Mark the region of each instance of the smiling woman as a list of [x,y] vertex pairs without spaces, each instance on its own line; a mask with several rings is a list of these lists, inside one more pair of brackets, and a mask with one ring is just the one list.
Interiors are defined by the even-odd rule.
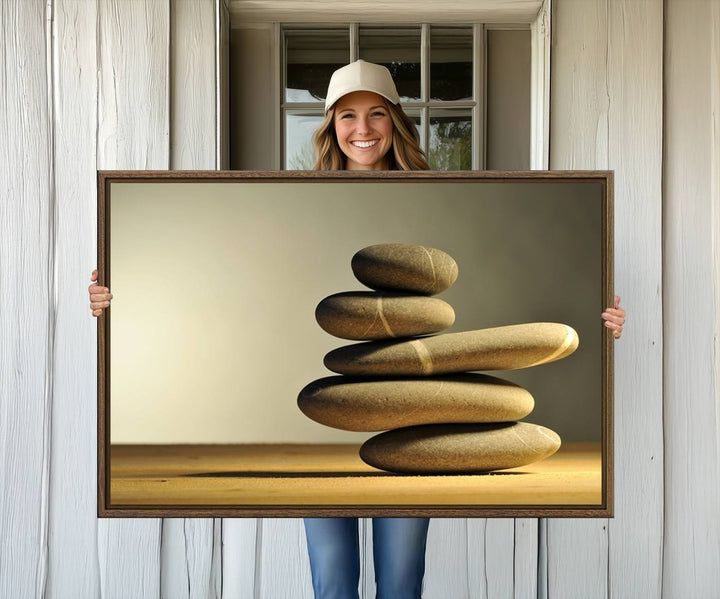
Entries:
[[389,71],[383,66],[359,60],[335,71],[331,79],[325,104],[325,119],[313,136],[316,153],[315,170],[429,170],[429,166],[419,143],[419,136],[414,123],[403,110],[399,102],[399,97]]

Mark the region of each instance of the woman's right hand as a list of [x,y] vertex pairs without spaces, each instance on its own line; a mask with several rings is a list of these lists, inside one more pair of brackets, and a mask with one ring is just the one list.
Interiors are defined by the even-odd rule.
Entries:
[[[110,305],[110,299],[113,297],[108,288],[92,283],[88,289],[90,296],[90,306],[92,310],[92,315],[97,317],[102,313],[103,309]],[[91,280],[93,281],[97,281],[98,275],[97,269],[92,271]]]

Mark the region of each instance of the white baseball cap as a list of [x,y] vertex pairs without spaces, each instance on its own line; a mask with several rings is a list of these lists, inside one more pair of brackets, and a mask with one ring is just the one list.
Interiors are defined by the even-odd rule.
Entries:
[[363,60],[358,60],[336,70],[332,75],[327,92],[325,104],[325,111],[329,110],[335,102],[345,95],[355,91],[370,91],[381,95],[393,104],[398,104],[399,96],[389,70],[385,66],[367,62]]

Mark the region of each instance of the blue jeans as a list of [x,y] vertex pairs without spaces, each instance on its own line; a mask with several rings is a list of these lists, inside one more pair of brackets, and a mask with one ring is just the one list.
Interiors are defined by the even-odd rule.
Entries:
[[[425,551],[429,518],[373,518],[373,551],[377,599],[420,599],[425,565]],[[358,518],[304,518],[312,576],[315,599],[358,599],[359,565]]]

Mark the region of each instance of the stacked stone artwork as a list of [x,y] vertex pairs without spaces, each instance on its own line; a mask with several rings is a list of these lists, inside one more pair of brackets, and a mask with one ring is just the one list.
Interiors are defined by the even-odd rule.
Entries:
[[492,471],[527,465],[550,456],[560,447],[560,436],[545,427],[516,421],[530,414],[535,401],[527,390],[509,381],[470,371],[525,368],[561,359],[573,353],[578,345],[578,335],[570,326],[556,323],[531,323],[455,333],[435,334],[453,325],[456,316],[451,305],[434,296],[453,285],[459,272],[454,258],[435,248],[404,244],[379,244],[362,249],[353,256],[351,266],[357,280],[375,291],[344,292],[328,296],[317,305],[316,320],[327,333],[346,339],[365,342],[334,349],[325,356],[324,365],[341,376],[324,377],[309,384],[299,394],[298,405],[306,416],[327,426],[350,431],[386,431],[367,440],[360,448],[360,457],[371,466],[392,472],[419,474],[455,474]]

